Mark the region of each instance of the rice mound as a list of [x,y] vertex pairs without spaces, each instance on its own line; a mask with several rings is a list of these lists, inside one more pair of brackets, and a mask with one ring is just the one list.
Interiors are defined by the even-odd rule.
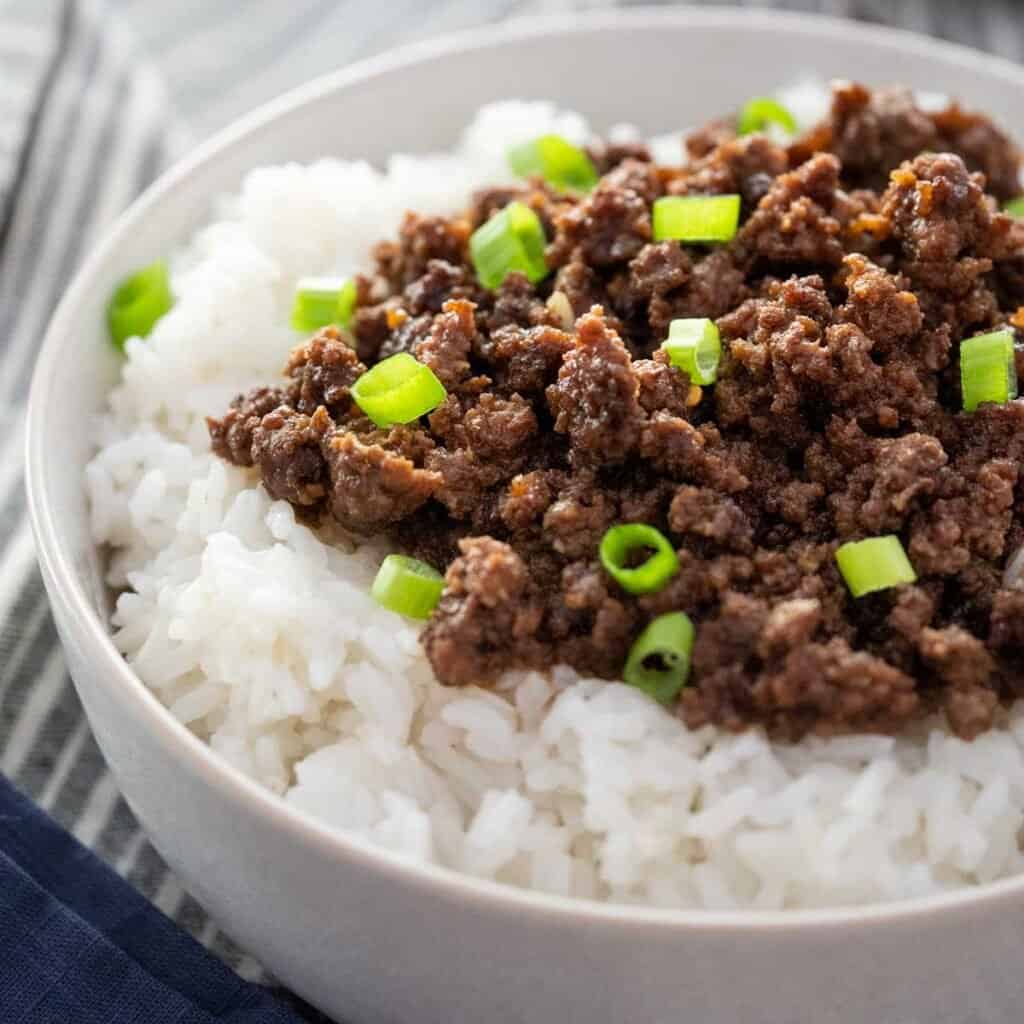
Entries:
[[[235,394],[276,377],[297,338],[287,326],[292,291],[298,276],[350,272],[367,265],[372,243],[395,232],[404,209],[448,213],[463,205],[471,188],[508,179],[503,156],[507,145],[551,130],[579,142],[588,132],[584,119],[546,104],[509,102],[483,109],[452,156],[394,156],[383,174],[364,163],[331,160],[253,170],[237,195],[219,201],[215,219],[171,263],[177,304],[145,342],[130,341],[121,381],[98,428],[98,453],[86,470],[94,540],[110,546],[109,582],[121,592],[113,619],[118,648],[171,712],[231,763],[306,813],[412,858],[539,891],[610,901],[713,909],[835,906],[905,898],[986,882],[1024,868],[1019,836],[1024,817],[1024,711],[1013,709],[1003,726],[968,744],[953,737],[937,722],[909,737],[854,736],[775,747],[758,731],[733,737],[708,728],[693,733],[668,712],[628,686],[582,678],[562,666],[550,674],[508,673],[493,691],[441,688],[417,644],[419,627],[377,606],[368,589],[384,549],[372,542],[354,550],[297,522],[290,505],[272,501],[251,475],[211,456],[204,416],[221,410]],[[814,106],[807,90],[788,101]]]

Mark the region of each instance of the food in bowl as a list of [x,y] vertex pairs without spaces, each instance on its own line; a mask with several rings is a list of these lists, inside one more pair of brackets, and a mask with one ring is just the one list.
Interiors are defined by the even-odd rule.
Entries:
[[953,105],[928,113],[905,92],[838,85],[826,118],[796,134],[787,106],[766,98],[689,136],[685,163],[657,163],[635,138],[591,145],[581,120],[540,105],[505,104],[483,111],[454,156],[395,160],[386,174],[340,162],[257,170],[173,265],[175,307],[134,340],[89,472],[95,538],[112,545],[111,583],[123,589],[114,618],[120,648],[173,712],[241,768],[316,815],[409,854],[503,881],[568,895],[665,905],[799,907],[899,898],[979,882],[1018,871],[1023,727],[1012,702],[1022,682],[1021,502],[1014,497],[1024,433],[1024,405],[1015,401],[1023,228],[998,206],[1018,195],[1018,151],[987,119]]

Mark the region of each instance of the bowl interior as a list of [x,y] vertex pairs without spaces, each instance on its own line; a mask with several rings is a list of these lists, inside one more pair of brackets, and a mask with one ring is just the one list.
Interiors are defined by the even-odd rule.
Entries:
[[[77,276],[51,323],[34,378],[29,418],[28,469],[32,513],[44,572],[90,634],[112,677],[119,659],[106,634],[108,607],[100,554],[90,540],[82,471],[93,447],[86,425],[100,408],[119,371],[119,359],[105,337],[104,306],[116,280],[131,269],[167,253],[208,218],[214,197],[236,187],[246,171],[261,164],[312,160],[325,154],[383,162],[390,153],[436,150],[450,146],[480,104],[500,98],[548,98],[586,114],[599,132],[619,122],[634,123],[647,134],[691,125],[801,77],[855,77],[870,83],[903,82],[915,88],[953,94],[989,112],[1011,130],[1021,127],[1019,101],[1024,72],[1007,62],[889,30],[870,29],[828,19],[739,11],[679,9],[669,12],[634,12],[624,15],[526,23],[413,47],[322,79],[274,103],[225,131],[164,177],[120,219]],[[183,730],[151,700],[154,728]]]

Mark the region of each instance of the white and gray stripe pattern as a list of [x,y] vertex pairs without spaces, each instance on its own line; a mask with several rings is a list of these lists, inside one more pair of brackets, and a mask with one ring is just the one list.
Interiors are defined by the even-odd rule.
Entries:
[[[178,152],[247,109],[300,81],[401,42],[510,17],[615,5],[584,0],[408,0],[272,0],[243,7],[232,0],[0,0],[0,768],[169,914],[243,973],[258,978],[260,968],[220,936],[143,838],[103,764],[66,673],[35,565],[22,494],[22,409],[37,343],[50,312],[84,252],[106,225]],[[746,0],[750,4],[844,15],[931,32],[1016,59],[1024,57],[1024,34],[1014,0],[802,0]]]
[[59,28],[55,20],[56,8],[42,7],[28,0],[7,0],[0,4],[0,147],[0,209],[7,207],[8,193],[20,176],[19,162],[45,102],[60,46]]

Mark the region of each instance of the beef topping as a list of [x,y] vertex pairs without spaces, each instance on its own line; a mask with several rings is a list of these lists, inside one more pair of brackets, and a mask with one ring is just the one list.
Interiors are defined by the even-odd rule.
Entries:
[[[396,239],[377,246],[375,272],[358,280],[358,306],[349,332],[326,328],[294,350],[281,383],[240,396],[209,427],[213,452],[260,477],[270,496],[291,502],[312,523],[330,519],[360,536],[377,535],[446,572],[446,589],[421,639],[437,678],[446,685],[488,684],[508,669],[570,664],[581,672],[615,680],[639,631],[658,614],[684,610],[697,627],[691,674],[676,709],[689,725],[740,730],[756,723],[782,739],[856,731],[895,732],[923,716],[942,712],[957,735],[971,739],[998,721],[1002,704],[1024,694],[1024,583],[1003,574],[1024,543],[1024,400],[962,412],[958,344],[976,332],[1024,325],[1024,226],[996,211],[1018,188],[1019,151],[987,118],[952,105],[938,112],[922,110],[908,91],[838,83],[827,118],[784,148],[759,133],[737,139],[733,121],[723,118],[688,136],[686,166],[659,168],[643,145],[594,143],[588,149],[601,180],[588,194],[558,193],[539,182],[481,190],[458,217],[405,216]],[[469,233],[514,198],[535,209],[547,235],[549,276],[537,284],[514,272],[493,292],[479,286],[468,251]],[[364,417],[350,394],[364,369],[403,351],[430,367],[447,390],[446,401],[417,422],[381,429]],[[663,532],[677,552],[679,571],[654,593],[627,594],[602,568],[597,552],[606,530],[617,523],[646,523]],[[733,241],[712,247],[652,239],[651,206],[662,195],[740,195],[741,225]],[[917,583],[853,599],[837,567],[835,553],[843,542],[887,534],[899,536],[918,576]],[[724,349],[714,385],[698,388],[660,349],[673,318],[715,319]]]

